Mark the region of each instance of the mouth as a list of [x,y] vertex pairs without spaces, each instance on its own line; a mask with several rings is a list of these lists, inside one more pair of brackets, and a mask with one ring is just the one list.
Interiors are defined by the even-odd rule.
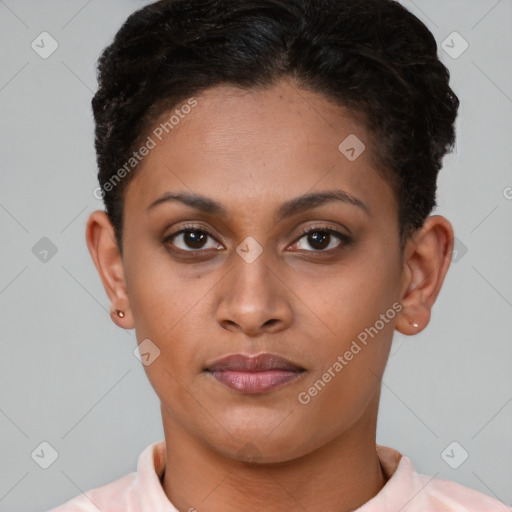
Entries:
[[204,370],[220,383],[237,392],[248,394],[257,394],[269,392],[285,385],[299,378],[307,370],[275,354],[264,353],[253,356],[249,356],[242,354],[235,354],[219,359]]

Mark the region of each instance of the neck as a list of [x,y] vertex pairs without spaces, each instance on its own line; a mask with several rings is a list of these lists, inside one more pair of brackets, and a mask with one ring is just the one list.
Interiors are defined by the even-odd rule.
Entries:
[[299,458],[277,463],[244,463],[219,453],[192,436],[162,410],[166,443],[167,466],[162,482],[163,489],[168,498],[179,511],[231,512],[264,510],[270,512],[286,510],[306,510],[310,512],[347,512],[355,510],[376,495],[386,483],[386,477],[377,455],[375,441],[377,407],[372,407],[347,431],[315,450]]

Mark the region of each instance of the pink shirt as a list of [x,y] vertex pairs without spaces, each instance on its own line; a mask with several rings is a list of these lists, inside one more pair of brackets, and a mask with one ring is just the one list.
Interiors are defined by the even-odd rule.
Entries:
[[[392,448],[377,445],[378,456],[389,479],[379,493],[353,512],[511,512],[512,508],[491,497],[451,481],[439,479],[416,473],[410,459]],[[165,440],[148,445],[139,456],[137,472],[129,474],[107,485],[93,489],[76,497],[50,512],[98,512],[98,508],[102,512],[178,512],[165,495],[160,480],[165,467]]]

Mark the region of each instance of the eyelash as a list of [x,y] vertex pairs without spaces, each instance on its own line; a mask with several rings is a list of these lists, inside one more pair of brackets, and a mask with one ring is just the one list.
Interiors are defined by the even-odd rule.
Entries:
[[[305,236],[309,234],[318,232],[327,233],[334,236],[339,239],[340,245],[332,249],[326,250],[322,249],[314,250],[308,250],[305,252],[320,253],[330,253],[341,249],[345,246],[349,245],[352,241],[350,237],[328,226],[315,226],[311,228],[306,228],[301,231],[298,236],[292,244],[293,246],[300,241]],[[164,245],[168,245],[171,240],[183,233],[191,231],[204,234],[211,238],[215,239],[207,230],[197,225],[189,224],[191,225],[186,225],[178,231],[167,236],[162,241]],[[173,249],[177,251],[191,253],[200,253],[204,251],[204,249],[191,249],[187,250],[178,248]]]

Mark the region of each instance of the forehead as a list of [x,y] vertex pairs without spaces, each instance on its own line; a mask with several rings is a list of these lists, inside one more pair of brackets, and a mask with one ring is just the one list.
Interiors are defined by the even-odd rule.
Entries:
[[[319,94],[301,89],[286,81],[281,81],[273,86],[259,90],[244,90],[225,85],[212,88],[195,97],[196,107],[184,109],[180,117],[175,116],[172,129],[159,140],[150,133],[156,143],[139,165],[126,194],[126,203],[139,208],[149,204],[162,192],[179,190],[209,195],[224,201],[230,200],[242,203],[252,200],[258,203],[276,201],[284,195],[298,196],[317,188],[341,187],[354,195],[366,195],[369,201],[392,199],[388,185],[375,171],[370,137],[360,122],[345,109],[333,104]],[[169,119],[172,112],[166,112],[156,124],[156,128]]]

